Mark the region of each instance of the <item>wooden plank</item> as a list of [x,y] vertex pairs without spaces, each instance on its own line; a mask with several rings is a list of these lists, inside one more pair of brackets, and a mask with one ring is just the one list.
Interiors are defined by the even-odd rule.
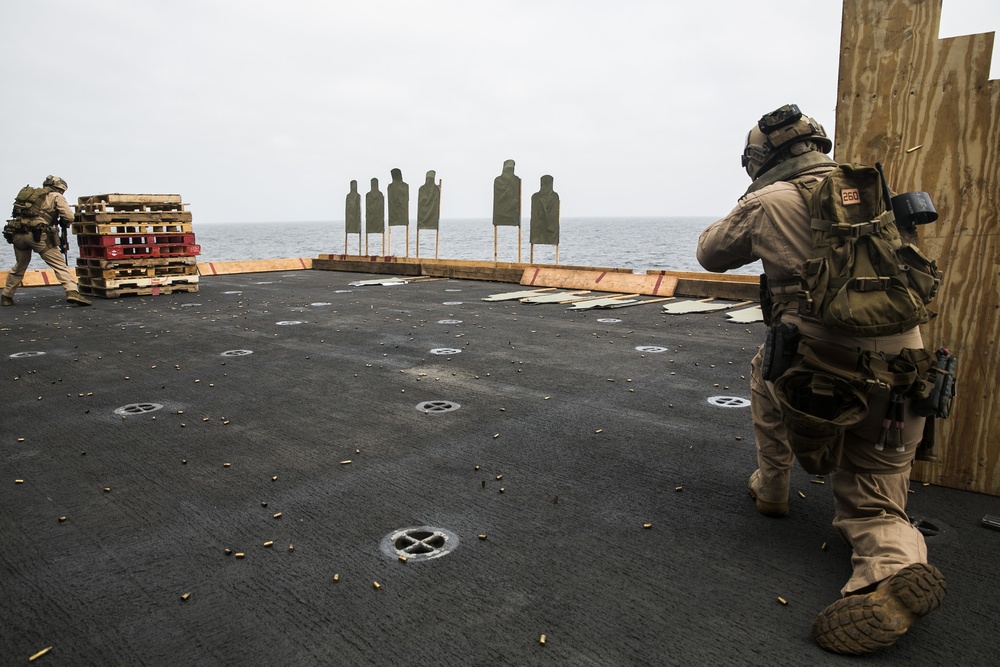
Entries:
[[220,262],[198,262],[198,267],[200,275],[220,275],[280,271],[311,269],[314,260],[307,258],[285,258],[281,259],[255,260]]
[[166,223],[171,222],[190,223],[194,220],[191,212],[171,211],[124,211],[122,212],[76,212],[75,222],[107,224],[112,223]]
[[584,289],[608,292],[627,292],[656,296],[672,296],[677,283],[677,278],[660,273],[647,274],[622,273],[588,270],[538,267],[525,269],[520,281],[522,285],[554,287],[569,289]]
[[927,348],[946,347],[959,357],[958,394],[948,420],[936,420],[937,463],[916,462],[913,478],[950,487],[1000,495],[1000,296],[997,286],[997,259],[1000,255],[1000,196],[1000,84],[988,79],[995,34],[991,33],[938,39],[941,1],[897,0],[888,6],[883,0],[845,0],[836,125],[836,160],[884,164],[890,186],[897,192],[920,190],[930,193],[941,218],[936,223],[918,227],[919,245],[928,257],[937,258],[944,275],[939,295],[932,307],[939,316],[922,328]]

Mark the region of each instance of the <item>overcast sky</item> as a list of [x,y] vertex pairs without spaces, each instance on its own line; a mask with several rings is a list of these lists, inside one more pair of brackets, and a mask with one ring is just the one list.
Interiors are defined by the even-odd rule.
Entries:
[[[71,204],[78,196],[112,192],[181,194],[198,222],[343,221],[345,196],[353,179],[364,194],[375,176],[384,194],[392,168],[400,168],[411,192],[411,220],[415,219],[416,191],[432,168],[443,181],[442,218],[491,217],[492,183],[506,159],[514,159],[523,183],[525,216],[541,175],[552,174],[564,217],[723,215],[750,183],[738,162],[746,132],[761,114],[791,101],[834,131],[841,10],[841,1],[653,0],[310,0],[3,0],[0,4],[0,91],[0,190],[12,197],[25,182],[38,186],[49,172],[67,179]],[[943,36],[1000,30],[1000,3],[996,0],[944,0]],[[994,53],[993,77],[1000,76],[1000,57]]]

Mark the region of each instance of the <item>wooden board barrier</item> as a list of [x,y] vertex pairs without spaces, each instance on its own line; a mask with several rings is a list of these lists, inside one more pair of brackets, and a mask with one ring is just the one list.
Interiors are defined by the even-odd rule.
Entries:
[[537,287],[556,287],[566,289],[585,289],[594,291],[630,293],[654,296],[672,296],[677,284],[677,278],[660,273],[642,274],[572,269],[536,267],[525,269],[519,284]]
[[930,349],[945,347],[958,357],[958,393],[948,419],[936,419],[935,442],[938,462],[916,462],[913,479],[1000,496],[1000,311],[998,279],[1000,192],[1000,81],[989,79],[995,36],[993,32],[938,39],[942,0],[844,0],[836,129],[836,160],[884,164],[890,187],[896,192],[923,191],[930,193],[940,217],[937,222],[917,227],[920,247],[928,257],[936,258],[944,275],[938,297],[931,306],[939,315],[922,328],[924,343]]
[[201,262],[197,265],[201,276],[281,271],[311,269],[313,261],[309,258],[285,258],[283,259],[255,260],[219,262]]

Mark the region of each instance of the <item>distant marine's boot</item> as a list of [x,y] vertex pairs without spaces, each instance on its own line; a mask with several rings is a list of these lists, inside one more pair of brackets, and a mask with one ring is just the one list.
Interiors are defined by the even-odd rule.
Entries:
[[1,295],[0,298],[0,306],[13,306],[14,304],[13,298],[5,295]]
[[821,612],[812,625],[813,636],[822,648],[837,653],[854,655],[870,653],[889,646],[905,633],[916,620],[928,614],[940,605],[946,593],[946,583],[940,571],[934,565],[919,563],[909,565],[883,581],[871,593],[852,595],[836,601]]
[[74,290],[66,292],[66,302],[73,303],[82,306],[91,306],[92,302],[83,297],[78,291]]
[[778,489],[762,485],[760,481],[760,469],[754,471],[749,479],[748,488],[749,494],[755,501],[758,512],[766,516],[778,518],[789,516],[788,488]]

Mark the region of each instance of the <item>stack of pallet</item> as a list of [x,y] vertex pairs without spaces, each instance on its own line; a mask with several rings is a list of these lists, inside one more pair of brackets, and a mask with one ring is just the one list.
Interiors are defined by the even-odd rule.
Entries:
[[106,298],[130,295],[154,295],[178,292],[196,292],[198,288],[197,256],[200,252],[192,228],[192,214],[185,210],[180,195],[168,194],[104,194],[78,198],[75,220],[72,230],[78,241],[79,255],[76,268],[80,293]]

